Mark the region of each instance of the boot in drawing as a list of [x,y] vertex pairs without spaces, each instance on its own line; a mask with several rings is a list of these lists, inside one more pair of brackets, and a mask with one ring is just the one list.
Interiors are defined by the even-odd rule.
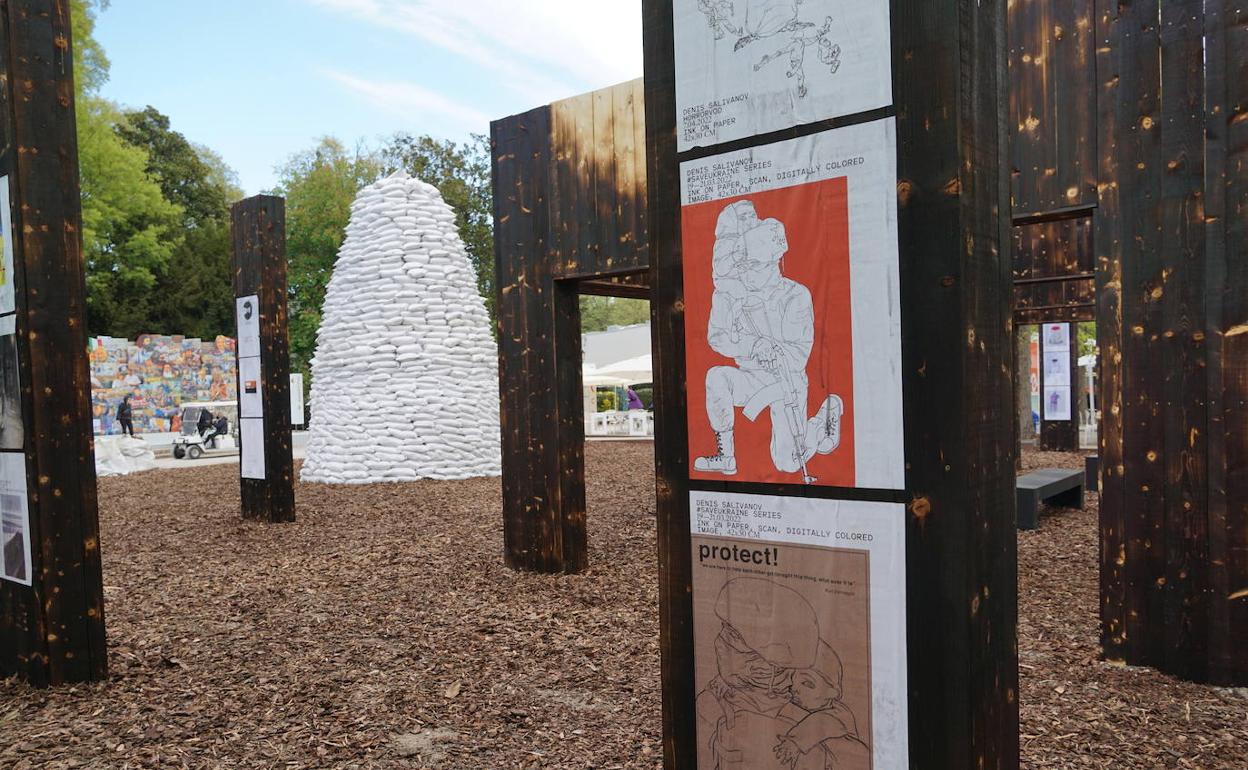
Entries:
[[836,395],[829,395],[813,419],[811,426],[815,431],[815,441],[813,445],[818,453],[824,455],[830,454],[839,447],[841,432],[841,419],[843,415],[844,407],[842,399]]
[[735,448],[733,431],[716,432],[717,452],[714,456],[697,457],[694,464],[694,470],[701,472],[716,472],[726,475],[736,475],[737,467],[735,456]]

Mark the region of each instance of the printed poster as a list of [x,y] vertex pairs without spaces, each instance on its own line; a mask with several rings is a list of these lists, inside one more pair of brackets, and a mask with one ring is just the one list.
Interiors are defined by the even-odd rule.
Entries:
[[1044,420],[1052,422],[1063,422],[1072,421],[1071,387],[1046,387],[1044,395]]
[[305,425],[305,418],[304,377],[302,373],[291,373],[290,378],[291,420],[291,425]]
[[885,107],[892,103],[891,66],[892,46],[889,3],[854,0],[674,0],[674,22],[678,152]]
[[11,203],[10,176],[0,176],[0,241],[2,241],[2,257],[0,257],[0,315],[11,313],[16,311],[15,292],[15,275],[13,229]]
[[745,767],[754,770],[907,770],[908,738],[905,573],[905,513],[903,505],[699,492],[691,493],[696,710],[699,770]]
[[891,118],[752,149],[685,163],[681,166],[688,409],[691,477],[697,479],[890,489],[904,488],[900,308],[897,224],[895,125]]
[[1046,386],[1068,387],[1071,383],[1070,360],[1070,354],[1069,349],[1056,351],[1046,349],[1044,357],[1044,382]]
[[32,585],[33,573],[25,455],[21,453],[0,453],[0,578],[28,586]]
[[1044,325],[1044,347],[1046,352],[1051,351],[1055,352],[1062,351],[1069,353],[1070,349],[1070,323],[1057,323]]
[[261,370],[261,359],[257,357],[239,358],[239,392],[240,418],[258,418],[263,417],[263,400]]
[[12,315],[0,317],[0,450],[21,450],[24,446],[24,421],[23,417],[18,350],[18,339],[16,333],[16,317]]
[[238,336],[237,350],[239,358],[257,357],[261,356],[259,298],[255,295],[237,298],[236,305]]
[[262,480],[266,479],[264,422],[262,418],[240,418],[240,472],[242,478]]

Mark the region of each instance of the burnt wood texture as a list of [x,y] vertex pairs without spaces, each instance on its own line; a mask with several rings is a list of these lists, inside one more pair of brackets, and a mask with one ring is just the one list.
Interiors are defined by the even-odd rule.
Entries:
[[[256,195],[232,206],[233,286],[235,297],[259,296],[261,367],[265,480],[240,478],[242,518],[278,523],[294,521],[296,517],[291,429],[290,368],[287,305],[287,271],[284,198]],[[239,382],[238,394],[243,394],[243,384]]]
[[506,562],[511,568],[548,573],[581,571],[588,565],[584,480],[584,410],[581,391],[580,293],[648,299],[648,250],[643,95],[641,81],[633,81],[496,121],[491,126],[493,170],[503,474],[504,540]]
[[0,172],[10,176],[18,337],[31,527],[33,588],[0,580],[0,675],[17,675],[40,687],[105,679],[107,672],[89,372],[86,356],[86,289],[82,245],[69,0],[1,0],[0,5],[0,74],[2,156]]
[[1013,0],[1008,9],[1010,94],[1009,118],[1012,196],[1015,322],[1022,324],[1093,320],[1095,313],[1092,213],[1097,205],[1095,24],[1092,0]]
[[1097,1],[1097,15],[1101,187],[1096,229],[1098,317],[1102,351],[1101,527],[1102,639],[1109,660],[1156,667],[1181,678],[1225,684],[1248,684],[1248,402],[1248,255],[1245,230],[1248,198],[1248,5],[1240,0],[1119,2]]
[[[1014,490],[1015,435],[1012,410],[1000,407],[1013,399],[1009,187],[1007,160],[1005,38],[1006,3],[1002,0],[893,0],[893,77],[897,119],[907,485],[907,602],[910,750],[911,768],[1018,768],[1016,528]],[[685,339],[672,0],[643,0],[643,7],[656,407],[656,460],[665,767],[694,768],[697,763],[692,612]],[[768,136],[756,144],[811,132],[810,126]]]

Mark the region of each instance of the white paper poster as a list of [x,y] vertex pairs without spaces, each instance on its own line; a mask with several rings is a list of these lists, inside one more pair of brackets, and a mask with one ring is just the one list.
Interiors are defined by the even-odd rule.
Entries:
[[892,103],[891,78],[892,43],[888,2],[855,0],[674,0],[675,65],[679,152],[888,106]]
[[698,768],[837,768],[841,770],[907,770],[908,750],[905,509],[903,505],[715,493],[691,492],[692,569]]
[[300,426],[305,424],[304,376],[300,373],[291,373],[290,378],[291,424]]
[[256,418],[263,417],[263,385],[261,377],[261,359],[257,357],[240,358],[238,362],[239,372],[239,388],[240,418]]
[[11,314],[6,316],[0,316],[0,450],[21,450],[24,446],[24,419],[22,411],[18,339],[16,332],[16,316]]
[[2,240],[2,258],[0,258],[0,315],[15,312],[15,273],[10,184],[10,176],[0,176],[0,240]]
[[696,479],[890,489],[904,488],[899,263],[897,235],[896,136],[892,118],[682,164],[682,235],[686,316],[686,354],[691,476]]
[[1046,387],[1044,393],[1044,420],[1052,422],[1072,420],[1071,387]]
[[261,356],[260,335],[260,322],[259,299],[256,295],[236,298],[236,305],[238,337],[237,347],[239,358],[257,357]]
[[264,422],[262,418],[241,418],[240,423],[240,432],[241,450],[240,461],[242,478],[262,480],[266,479],[265,457]]
[[1070,351],[1070,323],[1057,323],[1055,324],[1047,324],[1043,327],[1045,336],[1043,345],[1046,352]]
[[1044,382],[1045,386],[1064,387],[1069,387],[1071,382],[1070,361],[1070,355],[1069,350],[1050,351],[1046,350],[1044,358]]
[[27,491],[25,454],[0,452],[0,578],[28,586],[32,585],[33,573],[30,526]]

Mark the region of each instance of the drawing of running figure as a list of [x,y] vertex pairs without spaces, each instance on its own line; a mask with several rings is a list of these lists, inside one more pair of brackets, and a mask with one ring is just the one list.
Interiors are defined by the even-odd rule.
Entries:
[[807,0],[698,0],[698,8],[705,15],[716,40],[721,40],[730,35],[735,37],[734,54],[758,41],[776,38],[782,41],[779,49],[762,57],[753,67],[756,72],[773,62],[787,57],[789,63],[787,77],[797,80],[799,99],[808,96],[807,78],[805,68],[807,48],[817,47],[819,58],[834,75],[840,68],[841,48],[829,38],[833,20],[828,15],[820,28],[815,23],[800,20],[801,5]]
[[771,456],[777,471],[802,474],[804,484],[816,482],[806,464],[816,454],[831,454],[839,445],[843,401],[838,395],[828,395],[814,416],[807,418],[808,377],[806,371],[814,340],[814,307],[808,288],[782,275],[780,262],[789,249],[784,225],[776,219],[760,220],[751,201],[740,201],[727,206],[718,217],[712,264],[714,285],[708,329],[708,343],[715,352],[736,361],[737,366],[719,366],[709,369],[705,380],[707,417],[718,442],[716,455],[695,458],[694,470],[732,475],[737,472],[734,432],[737,407],[752,422],[768,409],[772,423]]

